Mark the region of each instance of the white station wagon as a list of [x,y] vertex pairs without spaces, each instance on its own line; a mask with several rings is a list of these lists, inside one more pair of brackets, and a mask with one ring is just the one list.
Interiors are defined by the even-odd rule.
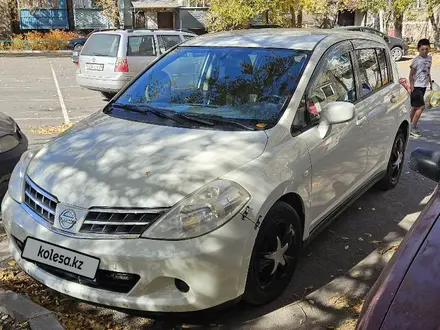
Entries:
[[264,304],[279,296],[291,280],[302,246],[359,195],[374,185],[382,189],[391,189],[399,182],[409,130],[409,94],[399,81],[399,75],[385,42],[374,35],[345,31],[265,29],[211,34],[190,40],[158,59],[127,86],[102,110],[76,125],[40,150],[27,152],[13,171],[7,195],[2,202],[3,218],[14,260],[31,276],[54,290],[90,302],[128,310],[159,312],[188,312],[207,309],[240,299],[252,304]]

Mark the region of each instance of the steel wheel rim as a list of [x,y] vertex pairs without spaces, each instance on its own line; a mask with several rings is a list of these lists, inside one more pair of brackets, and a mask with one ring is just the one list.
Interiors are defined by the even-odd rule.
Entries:
[[392,51],[392,56],[394,60],[398,60],[401,56],[401,50],[398,48],[394,48]]
[[390,177],[393,182],[395,182],[398,178],[402,169],[404,158],[405,145],[404,141],[400,136],[394,143],[391,155],[390,164]]
[[297,238],[292,224],[286,220],[278,220],[273,222],[269,228],[265,229],[266,233],[260,243],[257,251],[256,272],[258,284],[261,289],[266,289],[279,280],[285,278],[290,268],[295,261],[295,247]]

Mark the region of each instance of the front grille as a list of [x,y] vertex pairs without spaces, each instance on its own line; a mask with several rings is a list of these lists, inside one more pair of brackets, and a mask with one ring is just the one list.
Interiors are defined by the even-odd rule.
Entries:
[[133,210],[128,211],[120,210],[95,210],[89,211],[83,224],[79,232],[84,233],[122,235],[126,234],[133,235],[139,235],[145,231],[151,224],[166,211],[163,209],[133,211]]
[[[140,276],[136,274],[121,273],[98,269],[94,280],[59,269],[37,262],[27,260],[33,263],[45,271],[53,275],[71,282],[82,284],[90,287],[121,293],[129,293],[139,280]],[[20,252],[22,252],[24,248],[24,243],[13,236],[13,238]],[[121,277],[126,279],[118,279],[117,277],[121,278]]]
[[38,215],[43,219],[52,225],[54,224],[56,207],[58,202],[56,198],[52,196],[39,187],[28,177],[26,177],[25,184],[25,197],[24,201],[25,205]]

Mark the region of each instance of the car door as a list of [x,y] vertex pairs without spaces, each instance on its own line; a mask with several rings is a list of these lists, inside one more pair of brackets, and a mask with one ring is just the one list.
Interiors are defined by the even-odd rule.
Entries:
[[[312,228],[319,224],[327,216],[349,197],[364,181],[367,152],[367,142],[369,135],[368,122],[358,122],[356,118],[348,122],[331,126],[330,131],[323,139],[318,131],[321,109],[329,103],[336,101],[343,101],[356,104],[357,98],[356,84],[352,54],[352,44],[347,41],[335,45],[327,51],[320,61],[310,81],[302,103],[304,108],[298,110],[298,114],[305,112],[308,123],[308,129],[302,129],[300,136],[308,146],[310,156],[312,173],[311,186],[311,206]],[[358,117],[358,110],[356,105],[356,114]]]
[[357,106],[359,110],[359,116],[358,120],[365,120],[369,125],[371,132],[368,141],[368,152],[366,168],[368,177],[374,175],[384,162],[388,161],[388,147],[390,142],[390,138],[394,139],[395,133],[392,128],[395,127],[393,114],[397,108],[397,98],[400,88],[399,84],[394,84],[390,64],[389,52],[385,45],[373,42],[367,42],[363,40],[353,40],[355,58],[357,62],[358,72],[358,83],[360,94]]
[[130,73],[133,77],[142,70],[157,57],[157,48],[154,40],[154,36],[151,34],[149,35],[137,35],[128,37],[127,52],[127,59]]

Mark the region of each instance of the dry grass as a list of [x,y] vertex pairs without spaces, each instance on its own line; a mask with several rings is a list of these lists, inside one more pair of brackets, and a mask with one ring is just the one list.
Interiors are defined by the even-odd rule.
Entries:
[[62,124],[58,126],[43,126],[35,128],[30,128],[30,131],[35,134],[46,135],[50,135],[63,133],[64,131],[68,129],[74,125],[74,123],[69,123],[71,124]]

